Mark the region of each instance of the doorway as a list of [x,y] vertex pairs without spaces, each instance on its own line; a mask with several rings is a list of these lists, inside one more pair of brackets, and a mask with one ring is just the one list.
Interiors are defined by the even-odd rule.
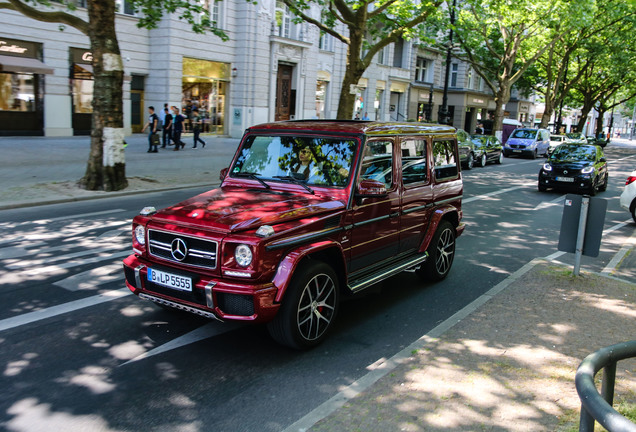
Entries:
[[275,121],[288,120],[295,114],[294,112],[295,101],[292,100],[294,93],[292,89],[292,78],[293,66],[281,64],[278,65],[277,84],[275,106]]
[[140,133],[144,124],[142,110],[143,112],[143,98],[144,92],[139,90],[131,90],[131,114],[131,128],[133,133]]

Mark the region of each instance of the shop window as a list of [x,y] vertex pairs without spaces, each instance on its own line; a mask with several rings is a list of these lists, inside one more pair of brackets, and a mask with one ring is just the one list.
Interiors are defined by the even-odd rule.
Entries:
[[36,110],[35,95],[35,79],[33,74],[24,74],[0,73],[0,110],[5,111],[32,112]]
[[[230,65],[229,64],[189,58],[183,58],[182,106],[184,114],[189,117],[193,108],[197,107],[199,115],[203,120],[203,132],[224,133],[227,89]],[[189,130],[189,122],[184,127]]]
[[94,80],[73,80],[72,88],[74,113],[88,114],[92,113],[93,88]]

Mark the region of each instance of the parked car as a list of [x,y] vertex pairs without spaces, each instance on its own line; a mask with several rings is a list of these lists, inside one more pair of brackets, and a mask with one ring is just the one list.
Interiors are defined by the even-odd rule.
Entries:
[[503,161],[503,148],[498,138],[492,135],[471,135],[471,139],[474,146],[475,161],[480,167],[484,167],[489,162],[494,162],[500,165]]
[[508,157],[514,155],[519,155],[528,156],[534,159],[539,156],[546,155],[548,151],[550,134],[547,129],[519,128],[514,130],[508,139],[504,147],[504,156]]
[[620,197],[620,205],[631,213],[633,219],[636,223],[636,170],[634,170],[628,177],[626,181],[624,190]]
[[472,142],[471,135],[462,129],[458,129],[456,130],[459,153],[460,161],[463,168],[467,170],[471,170],[474,166],[475,160],[475,152],[474,143]]
[[280,343],[300,350],[314,346],[324,340],[337,316],[341,297],[356,294],[408,268],[427,281],[443,280],[449,273],[454,259],[456,238],[464,231],[461,205],[463,188],[455,128],[446,126],[397,123],[315,120],[268,123],[248,128],[229,167],[221,171],[221,186],[161,211],[148,206],[132,220],[132,254],[123,261],[127,287],[141,298],[168,307],[219,320],[267,323],[271,336]]
[[588,144],[588,143],[587,139],[583,133],[579,132],[573,132],[569,133],[565,133],[565,143],[584,144]]
[[545,191],[549,188],[564,189],[595,195],[597,191],[605,191],[608,183],[608,169],[606,159],[601,148],[595,145],[583,144],[561,144],[555,148],[548,160],[539,171],[538,186],[539,191]]
[[550,135],[550,141],[549,145],[548,154],[549,156],[551,154],[555,147],[563,143],[564,143],[565,137],[564,135]]

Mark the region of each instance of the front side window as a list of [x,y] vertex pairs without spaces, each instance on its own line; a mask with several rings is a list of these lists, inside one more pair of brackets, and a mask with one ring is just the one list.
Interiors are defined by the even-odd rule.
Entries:
[[401,142],[402,164],[402,177],[404,185],[412,183],[423,182],[427,180],[426,146],[426,141],[421,139],[407,139]]
[[33,74],[26,74],[0,73],[0,111],[10,111],[33,112],[36,108],[35,78]]
[[393,142],[389,140],[380,140],[376,141],[370,141],[366,143],[363,155],[360,174],[360,179],[371,179],[376,180],[385,184],[387,190],[391,189],[393,182]]
[[246,138],[236,162],[231,170],[231,177],[239,178],[250,176],[254,176],[267,181],[286,181],[291,179],[303,182],[308,185],[331,186],[340,187],[345,186],[349,177],[357,143],[354,139],[289,135],[281,136],[271,136],[253,135]]
[[453,141],[443,140],[445,141],[435,141],[433,144],[433,154],[435,179],[440,180],[456,178],[458,174],[457,162],[455,152],[455,147]]

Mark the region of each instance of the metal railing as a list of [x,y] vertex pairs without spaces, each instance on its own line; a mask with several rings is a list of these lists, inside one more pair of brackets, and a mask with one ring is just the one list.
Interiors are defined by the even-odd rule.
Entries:
[[[575,382],[577,391],[582,403],[580,421],[579,432],[593,432],[595,421],[597,421],[610,432],[636,432],[636,425],[612,408],[615,383],[617,362],[629,358],[636,357],[636,340],[618,344],[603,348],[587,356],[579,366],[576,373]],[[603,368],[601,395],[599,394],[594,382],[594,376]]]

